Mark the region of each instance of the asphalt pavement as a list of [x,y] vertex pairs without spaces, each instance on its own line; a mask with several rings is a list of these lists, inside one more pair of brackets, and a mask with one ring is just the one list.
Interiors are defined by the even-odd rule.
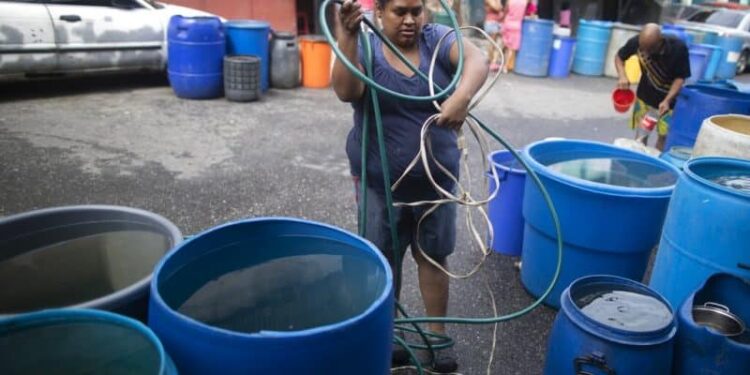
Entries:
[[[233,220],[250,217],[289,216],[321,221],[356,231],[354,194],[344,150],[345,137],[352,124],[352,108],[338,101],[330,89],[270,90],[260,102],[239,104],[222,99],[199,101],[176,99],[162,75],[133,75],[0,84],[0,216],[53,206],[87,204],[113,204],[147,209],[169,218],[187,235]],[[603,78],[572,77],[564,80],[538,79],[504,75],[475,113],[518,147],[548,137],[580,138],[611,142],[618,137],[630,137],[626,116],[614,112],[609,95],[616,81]],[[488,286],[501,314],[517,310],[533,302],[522,287],[512,258],[492,255],[481,272],[469,280],[451,282],[450,315],[482,318],[493,314]],[[542,306],[525,317],[499,325],[492,374],[537,374],[542,370],[548,335],[556,311]],[[493,334],[493,326],[451,326],[448,331],[457,341],[456,349],[463,374],[486,374]],[[469,270],[480,258],[460,224],[457,251],[450,259],[450,267],[460,273]],[[416,283],[414,263],[409,258],[405,266],[404,304],[413,315],[424,314]]]

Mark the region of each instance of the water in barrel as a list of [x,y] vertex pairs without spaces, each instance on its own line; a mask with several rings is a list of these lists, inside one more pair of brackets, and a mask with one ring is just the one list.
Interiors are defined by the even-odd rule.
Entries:
[[750,175],[732,175],[730,176],[724,176],[718,177],[712,180],[716,184],[736,190],[743,193],[750,194]]
[[128,287],[148,276],[152,272],[155,265],[170,248],[170,240],[164,234],[138,229],[99,233],[48,245],[18,254],[11,249],[0,251],[0,285],[5,285],[0,290],[0,314],[12,314],[48,308],[69,306],[99,298]]
[[[381,295],[386,282],[386,276],[381,267],[366,254],[351,252],[351,245],[328,239],[291,236],[286,236],[263,242],[254,242],[252,248],[247,248],[247,244],[234,244],[208,252],[165,279],[160,288],[167,304],[181,313],[209,325],[237,332],[254,333],[265,331],[298,331],[341,322],[363,313]],[[274,249],[283,249],[284,257],[279,257]]]
[[608,284],[593,284],[584,288],[574,296],[576,304],[586,316],[604,325],[632,332],[649,332],[664,328],[672,322],[673,317],[669,307],[656,298],[630,290],[618,289]]
[[622,187],[639,188],[655,188],[671,186],[676,183],[677,176],[670,170],[653,163],[648,163],[638,160],[615,158],[584,158],[550,162],[547,166],[554,171],[576,178],[592,182]]

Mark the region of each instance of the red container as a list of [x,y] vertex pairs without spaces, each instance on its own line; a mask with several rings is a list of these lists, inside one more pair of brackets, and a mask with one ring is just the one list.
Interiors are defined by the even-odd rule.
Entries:
[[613,91],[612,97],[614,105],[616,111],[620,113],[624,113],[628,111],[634,102],[636,97],[634,92],[629,89],[617,89]]

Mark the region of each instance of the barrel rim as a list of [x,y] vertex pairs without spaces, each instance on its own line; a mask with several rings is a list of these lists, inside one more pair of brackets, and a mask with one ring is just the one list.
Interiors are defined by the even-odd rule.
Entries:
[[229,20],[224,23],[225,28],[228,29],[270,29],[271,25],[269,22],[264,21],[260,20],[246,19],[236,19],[234,20]]
[[257,223],[264,223],[275,222],[282,223],[289,222],[319,227],[339,232],[349,236],[354,240],[360,242],[377,260],[384,269],[386,282],[382,292],[367,308],[360,313],[342,321],[303,330],[283,332],[273,331],[263,331],[252,333],[239,332],[210,325],[192,318],[175,310],[165,302],[159,291],[158,284],[158,277],[152,277],[150,289],[150,298],[152,303],[156,303],[160,309],[168,313],[170,317],[183,323],[187,323],[209,334],[219,335],[250,340],[284,340],[304,337],[334,331],[355,324],[371,315],[385,303],[387,303],[393,291],[393,274],[390,266],[384,255],[368,240],[352,233],[347,230],[328,224],[296,218],[273,216],[238,220],[222,224],[204,231],[181,243],[162,259],[155,268],[153,275],[158,276],[167,263],[177,254],[181,248],[188,246],[194,241],[206,235],[238,225],[251,225]]
[[725,98],[725,96],[720,94],[725,94],[730,93],[734,100],[746,102],[750,102],[750,93],[741,92],[734,89],[723,88],[709,85],[704,83],[695,83],[686,85],[680,92],[680,96],[684,96],[686,92],[685,90],[694,90],[699,92],[703,95],[707,95],[716,98]]
[[[0,226],[19,220],[30,220],[43,216],[64,214],[79,211],[90,211],[126,213],[146,218],[166,230],[162,234],[170,241],[170,247],[165,250],[165,256],[172,252],[183,240],[183,235],[176,225],[161,215],[142,209],[130,207],[111,205],[73,205],[47,208],[20,213],[0,218]],[[132,301],[137,299],[147,292],[153,273],[152,271],[145,277],[127,287],[98,298],[80,303],[67,306],[60,306],[60,308],[66,308],[83,309],[92,308],[113,310]],[[18,314],[4,314],[0,313],[0,317],[9,315],[13,316]]]
[[710,157],[702,157],[691,159],[685,163],[683,170],[685,174],[692,180],[697,182],[716,191],[724,192],[736,197],[745,198],[750,197],[750,192],[742,192],[738,190],[719,185],[710,181],[696,173],[692,168],[696,166],[707,164],[742,167],[750,172],[750,160],[726,157],[718,157],[712,156]]
[[750,122],[750,115],[739,114],[735,113],[729,113],[727,114],[722,114],[714,115],[704,120],[713,125],[719,131],[726,134],[730,134],[734,136],[746,137],[750,137],[750,133],[743,133],[735,131],[715,122],[714,119],[727,118],[738,118],[745,121]]
[[[498,150],[491,152],[488,156],[488,158],[493,167],[515,174],[522,174],[524,175],[528,172],[521,166],[519,161],[519,168],[514,168],[511,163],[511,166],[495,161],[495,156],[502,155],[510,155],[511,162],[517,161],[510,151],[506,150]],[[516,151],[522,158],[522,150],[516,150]]]
[[158,374],[165,374],[167,366],[166,367],[168,357],[163,345],[157,336],[149,327],[134,319],[121,315],[101,310],[82,308],[64,308],[62,309],[52,309],[42,310],[24,314],[16,315],[4,318],[0,317],[0,332],[4,331],[7,325],[7,329],[16,329],[30,327],[34,327],[54,324],[60,321],[81,321],[102,322],[120,326],[131,329],[146,337],[148,341],[152,343],[158,354],[160,362]]
[[[591,192],[613,196],[619,196],[649,198],[663,198],[671,196],[680,174],[679,169],[664,160],[634,151],[605,143],[595,141],[560,139],[549,139],[535,142],[530,144],[524,148],[523,155],[531,168],[541,175],[573,188],[582,189]],[[595,146],[599,149],[607,149],[627,155],[630,159],[645,162],[653,162],[671,171],[675,177],[675,184],[663,187],[649,188],[634,188],[610,185],[580,179],[552,171],[546,166],[538,162],[531,154],[534,149],[550,144],[562,144]]]
[[[677,314],[667,299],[659,293],[642,283],[623,277],[611,275],[590,275],[579,278],[571,283],[564,291],[561,296],[561,312],[567,316],[573,323],[581,329],[591,334],[606,340],[626,345],[647,346],[662,344],[673,339],[677,331]],[[668,325],[652,331],[642,332],[629,331],[609,326],[599,322],[585,315],[572,299],[570,291],[579,285],[593,282],[612,282],[626,285],[639,289],[650,296],[656,298],[668,308],[672,317],[671,321]]]
[[610,21],[594,20],[581,19],[579,22],[579,25],[584,24],[594,27],[605,29],[611,29],[614,25],[614,23]]
[[524,17],[523,22],[527,22],[534,23],[549,25],[555,25],[554,21],[540,18],[526,17]]
[[[694,330],[698,330],[705,334],[709,334],[713,336],[722,337],[722,335],[713,331],[707,327],[696,323],[692,315],[692,311],[696,294],[700,292],[711,283],[718,279],[726,279],[735,282],[739,285],[745,285],[746,283],[745,279],[726,272],[718,272],[710,276],[694,289],[682,304],[677,315],[678,323],[681,327],[685,324]],[[737,348],[745,350],[750,347],[750,344],[743,344],[734,340],[722,340],[723,344],[733,348]]]

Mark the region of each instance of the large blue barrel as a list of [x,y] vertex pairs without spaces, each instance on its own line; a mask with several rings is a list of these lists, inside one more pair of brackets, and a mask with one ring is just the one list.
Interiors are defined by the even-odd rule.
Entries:
[[0,218],[0,285],[13,286],[0,289],[0,316],[61,307],[95,308],[112,311],[145,321],[148,303],[148,289],[154,267],[169,250],[182,240],[182,235],[176,226],[163,217],[146,211],[117,206],[73,206],[39,210]]
[[612,23],[608,22],[580,20],[577,36],[577,45],[574,56],[573,71],[578,74],[592,76],[601,76],[604,72],[604,66],[609,43],[612,31]]
[[550,335],[544,375],[569,374],[671,374],[674,341],[677,325],[672,309],[662,297],[642,284],[627,279],[611,276],[591,276],[574,281],[561,297],[561,309],[557,316]]
[[691,83],[696,83],[703,78],[713,52],[704,48],[699,45],[692,45],[689,50],[689,59],[691,75],[686,82]]
[[262,84],[261,88],[263,92],[267,91],[269,87],[269,50],[270,24],[264,21],[246,20],[235,20],[226,22],[225,26],[227,31],[227,52],[231,55],[251,55],[258,56],[261,61],[261,80]]
[[702,39],[700,43],[713,45],[718,46],[719,42],[719,34],[716,32],[705,30],[700,31],[703,35]]
[[750,161],[722,158],[697,158],[686,163],[670,205],[650,282],[650,286],[665,296],[674,306],[678,306],[711,275],[718,272],[728,273],[750,280],[750,224],[750,191],[731,188],[715,182],[721,179],[745,177],[744,185],[750,185]]
[[205,99],[219,97],[223,94],[223,61],[226,45],[223,26],[221,20],[216,17],[185,17],[177,15],[171,18],[168,27],[168,74],[171,86],[178,97],[190,99]]
[[[544,303],[557,307],[563,290],[573,281],[581,277],[594,274],[608,274],[641,280],[645,272],[651,251],[658,242],[671,193],[679,173],[675,167],[662,160],[643,154],[602,143],[572,140],[551,140],[531,144],[524,151],[524,156],[532,169],[539,174],[554,203],[560,219],[564,249],[563,263],[559,281]],[[524,196],[523,211],[525,226],[522,260],[521,280],[526,289],[534,296],[541,296],[550,283],[557,264],[557,243],[555,227],[539,189],[527,178]]]
[[750,94],[727,89],[697,85],[688,85],[681,90],[676,103],[666,143],[666,149],[676,146],[693,147],[702,123],[705,119],[714,115],[731,113],[738,114],[750,114]]
[[681,170],[686,162],[690,159],[693,151],[691,148],[681,147],[673,147],[667,151],[663,152],[660,156],[660,158],[668,162],[676,167]]
[[207,231],[182,243],[157,266],[152,284],[149,325],[159,337],[183,374],[385,374],[389,372],[393,332],[394,297],[392,274],[386,259],[371,243],[335,227],[301,220],[281,218],[265,218],[230,223]]
[[686,44],[690,43],[690,36],[686,31],[684,27],[676,25],[670,24],[662,25],[662,31],[664,35],[669,35],[681,40]]
[[550,59],[549,76],[555,78],[564,78],[569,76],[571,68],[573,54],[575,47],[576,39],[569,37],[556,37],[553,43],[553,50]]
[[704,73],[701,80],[710,81],[714,81],[721,59],[722,53],[722,49],[719,47],[707,44],[699,44],[700,48],[704,49],[709,55],[708,63]]
[[721,79],[730,79],[735,77],[737,72],[737,64],[741,55],[744,42],[742,38],[731,36],[720,36],[718,39],[717,45],[722,48],[723,52],[716,74],[716,78]]
[[710,375],[714,374],[731,375],[745,375],[750,373],[750,330],[739,336],[728,337],[705,326],[697,324],[693,316],[693,308],[706,305],[720,307],[715,304],[721,305],[746,324],[750,324],[750,282],[728,274],[719,273],[712,276],[694,293],[687,299],[678,312],[679,329],[675,342],[674,370],[673,375]]
[[523,20],[521,45],[517,57],[515,70],[518,74],[536,77],[545,77],[548,73],[553,43],[553,36],[554,22],[549,20],[537,19],[527,19]]
[[153,332],[139,322],[122,316],[101,311],[89,310],[65,309],[67,310],[50,310],[16,316],[0,320],[0,372],[4,375],[59,374],[177,375],[177,370]]
[[[498,253],[511,256],[520,256],[522,251],[523,231],[522,203],[526,176],[526,172],[509,150],[493,152],[490,156],[490,161],[497,174],[501,187],[496,198],[488,203],[488,213],[493,229],[494,237],[490,247]],[[489,191],[494,192],[496,187],[494,179],[490,177]]]

